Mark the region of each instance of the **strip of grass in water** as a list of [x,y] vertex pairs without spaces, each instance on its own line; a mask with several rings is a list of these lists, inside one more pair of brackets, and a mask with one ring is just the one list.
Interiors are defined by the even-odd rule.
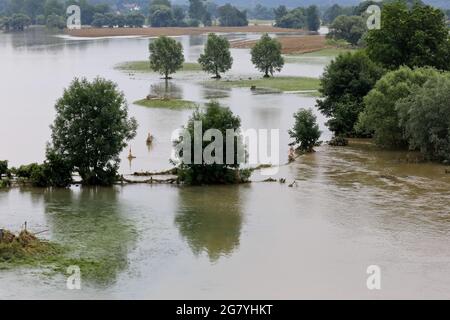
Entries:
[[116,269],[107,261],[81,258],[71,257],[69,254],[70,251],[68,247],[55,243],[43,240],[36,240],[24,246],[20,242],[6,243],[0,243],[0,270],[8,270],[20,268],[36,268],[43,269],[47,275],[51,276],[58,273],[66,274],[68,266],[76,266],[80,268],[83,279],[100,284],[108,284],[114,276]]
[[135,101],[134,104],[147,107],[155,108],[178,109],[194,108],[198,105],[197,104],[191,101],[184,100],[178,99],[140,99],[142,100]]
[[[154,72],[150,67],[150,65],[149,61],[130,61],[128,62],[124,62],[119,64],[115,66],[116,69],[129,72],[155,73]],[[201,71],[202,69],[199,63],[190,63],[184,62],[181,71],[185,72],[194,71]]]
[[293,63],[302,62],[307,59],[322,58],[330,58],[330,59],[335,57],[342,53],[350,52],[354,51],[354,49],[344,48],[325,48],[327,49],[323,49],[316,51],[306,53],[298,54],[289,54],[284,56],[285,62],[288,63]]
[[259,88],[264,88],[276,90],[281,91],[290,91],[313,90],[318,90],[320,83],[319,79],[314,78],[302,77],[270,77],[272,78],[267,78],[240,80],[215,81],[206,83],[207,86],[222,87],[250,87],[254,86],[258,89]]

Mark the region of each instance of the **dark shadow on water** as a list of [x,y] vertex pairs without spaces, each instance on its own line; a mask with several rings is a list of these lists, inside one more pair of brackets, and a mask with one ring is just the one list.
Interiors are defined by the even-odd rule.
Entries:
[[211,262],[216,262],[223,256],[231,255],[238,248],[243,220],[242,213],[242,194],[240,194],[240,187],[234,186],[212,186],[210,187],[190,187],[180,188],[179,195],[179,207],[175,219],[175,223],[179,230],[181,235],[185,238],[193,253],[197,256],[203,253],[207,254]]

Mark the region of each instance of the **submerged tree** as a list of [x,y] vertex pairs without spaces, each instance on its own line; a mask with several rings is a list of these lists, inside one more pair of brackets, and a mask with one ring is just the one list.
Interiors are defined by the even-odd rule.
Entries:
[[[180,180],[188,184],[198,185],[203,184],[222,184],[237,183],[246,181],[250,174],[249,170],[239,168],[245,159],[245,149],[240,131],[241,121],[239,117],[234,115],[230,109],[222,107],[216,102],[212,102],[206,105],[206,111],[196,110],[184,128],[183,133],[178,141],[174,141],[178,151],[178,158],[173,161],[177,166],[178,175]],[[232,140],[232,146],[226,145]],[[235,132],[230,137],[230,131]]]
[[55,106],[57,114],[52,129],[52,143],[50,147],[51,152],[57,157],[61,157],[65,163],[69,163],[78,174],[82,177],[83,183],[91,185],[111,185],[116,179],[120,161],[119,154],[126,146],[127,142],[135,136],[137,125],[136,119],[128,117],[128,109],[124,95],[117,88],[116,84],[101,78],[97,78],[91,82],[85,79],[75,79],[68,88],[64,90],[64,94],[57,102]]
[[225,38],[212,33],[208,35],[208,39],[204,49],[204,53],[200,55],[198,61],[204,71],[214,74],[214,78],[221,79],[220,73],[228,71],[231,67],[233,62],[233,58],[231,57],[229,41]]
[[259,71],[264,72],[264,77],[270,77],[276,71],[280,72],[284,65],[284,60],[281,54],[281,43],[277,40],[271,38],[266,32],[261,38],[255,45],[251,50],[252,62],[256,67]]
[[164,75],[165,79],[170,79],[169,75],[173,73],[182,68],[184,60],[182,45],[174,39],[164,36],[162,36],[150,43],[149,47],[150,53],[150,65],[151,69],[160,73],[160,74]]
[[309,152],[313,151],[313,147],[317,144],[321,134],[321,132],[317,123],[317,117],[313,114],[312,109],[302,109],[294,114],[295,122],[293,129],[288,131],[291,138],[295,140],[291,145],[296,146],[299,151]]

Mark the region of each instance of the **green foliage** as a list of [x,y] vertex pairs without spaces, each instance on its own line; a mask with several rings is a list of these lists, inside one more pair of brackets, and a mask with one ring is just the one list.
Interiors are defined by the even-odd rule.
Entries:
[[381,146],[390,148],[395,147],[402,147],[406,145],[406,141],[404,137],[404,128],[400,126],[400,122],[396,103],[400,100],[407,97],[412,93],[416,91],[429,79],[433,76],[437,75],[437,71],[430,68],[421,68],[413,70],[408,67],[401,67],[400,69],[387,73],[377,82],[375,86],[367,95],[364,99],[365,108],[363,113],[360,114],[357,126],[357,131],[369,134],[373,132],[376,143]]
[[344,40],[348,42],[353,45],[357,45],[360,40],[367,30],[366,22],[362,17],[358,16],[347,16],[341,15],[336,18],[333,22],[330,27],[330,32],[327,36],[333,39],[338,40]]
[[134,118],[128,118],[128,110],[124,94],[117,90],[117,85],[100,77],[90,82],[85,79],[74,79],[68,89],[64,89],[64,94],[57,102],[55,106],[57,115],[52,127],[52,144],[50,148],[55,154],[62,158],[64,162],[70,164],[81,177],[84,184],[93,185],[110,185],[115,181],[120,160],[118,155],[127,146],[126,142],[134,137],[136,133],[137,123]]
[[8,174],[8,161],[6,160],[2,160],[4,161],[0,161],[0,178],[3,174],[4,175]]
[[388,68],[393,69],[397,68],[403,64],[410,67],[421,66],[432,66],[442,70],[450,70],[450,61],[448,57],[450,53],[449,31],[446,25],[444,13],[440,10],[429,6],[415,5],[410,9],[405,2],[397,1],[391,3],[386,3],[382,9],[381,29],[369,31],[365,41],[367,44],[367,52],[370,58]]
[[16,31],[22,31],[31,24],[31,20],[30,17],[24,14],[20,13],[12,15],[11,19],[9,22],[9,28]]
[[125,16],[125,23],[128,27],[141,28],[142,28],[145,22],[145,16],[139,13],[134,12],[136,13],[131,13]]
[[189,17],[192,19],[200,21],[204,18],[207,13],[205,1],[203,0],[189,0]]
[[264,72],[264,77],[269,77],[269,73],[273,76],[274,71],[280,72],[284,65],[284,60],[281,54],[281,43],[277,40],[271,38],[266,32],[261,38],[254,46],[251,51],[251,58],[252,62],[259,71]]
[[46,17],[43,15],[40,15],[36,16],[35,20],[35,24],[38,25],[46,25]]
[[276,21],[276,26],[284,28],[302,29],[307,25],[307,21],[306,12],[304,8],[297,8],[290,11],[284,10],[283,7],[279,7],[277,16]]
[[54,29],[64,29],[66,26],[66,22],[63,17],[53,14],[52,14],[47,17],[47,19],[46,24],[47,28]]
[[173,23],[172,9],[170,7],[163,5],[153,5],[151,8],[149,17],[150,23],[152,27],[168,27],[172,25]]
[[221,26],[230,26],[228,27],[237,26],[248,26],[247,13],[245,10],[243,11],[238,10],[237,8],[229,4],[225,4],[227,5],[222,6],[217,9],[218,10],[218,14],[219,22]]
[[313,31],[318,31],[320,27],[320,20],[318,7],[314,5],[310,6],[306,9],[306,14],[307,26],[308,30]]
[[373,62],[362,52],[346,53],[340,55],[326,67],[323,75],[320,80],[321,84],[320,92],[324,98],[317,100],[317,104],[320,111],[326,116],[331,118],[327,124],[332,132],[338,135],[342,134],[349,135],[354,135],[354,126],[358,118],[360,112],[364,109],[363,100],[364,96],[372,89],[376,82],[383,75],[383,70]]
[[232,68],[233,59],[230,52],[230,46],[229,42],[226,38],[218,36],[214,33],[208,34],[208,39],[203,54],[201,54],[198,60],[204,71],[214,74],[217,79],[221,78],[220,73],[223,73],[227,71]]
[[337,4],[334,4],[325,11],[322,18],[323,18],[323,22],[326,24],[331,24],[338,16],[343,15],[351,15],[353,11],[351,7],[342,7]]
[[[238,183],[247,181],[250,175],[250,170],[240,170],[240,164],[238,153],[238,148],[242,141],[237,134],[234,139],[234,164],[227,164],[227,152],[229,152],[226,147],[226,130],[231,129],[237,132],[240,130],[241,122],[240,118],[234,115],[229,108],[223,108],[216,102],[212,102],[206,105],[206,111],[195,110],[184,129],[190,134],[191,142],[191,159],[190,163],[184,163],[182,159],[177,171],[179,179],[187,184],[197,185],[206,184],[223,184]],[[201,121],[202,125],[202,137],[207,130],[212,129],[217,129],[222,133],[223,139],[223,145],[222,149],[223,153],[222,163],[206,164],[204,158],[201,164],[194,164],[194,122]],[[202,152],[211,143],[206,141],[202,141]]]
[[312,152],[314,147],[318,142],[321,133],[318,126],[316,117],[313,113],[312,109],[302,109],[294,114],[295,122],[293,129],[288,131],[290,136],[295,141],[290,145],[297,145],[297,149],[303,151],[308,152]]
[[183,67],[184,58],[183,53],[182,44],[173,39],[165,36],[162,36],[157,39],[151,42],[149,46],[150,56],[150,65],[151,69],[165,76],[165,79],[170,79],[169,75],[175,72]]
[[450,158],[450,78],[448,74],[433,75],[422,87],[414,91],[406,98],[398,102],[397,107],[400,113],[400,121],[405,127],[405,136],[409,144],[410,149],[419,149],[428,159],[449,162]]

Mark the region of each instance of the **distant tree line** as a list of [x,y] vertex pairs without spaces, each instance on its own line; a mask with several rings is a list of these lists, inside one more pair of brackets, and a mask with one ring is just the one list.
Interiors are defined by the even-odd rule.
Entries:
[[311,31],[317,31],[320,27],[321,23],[320,18],[320,13],[318,7],[314,5],[306,8],[299,7],[291,10],[289,10],[283,5],[275,9],[274,8],[275,21],[275,25],[278,27],[286,28],[303,29],[307,29]]

